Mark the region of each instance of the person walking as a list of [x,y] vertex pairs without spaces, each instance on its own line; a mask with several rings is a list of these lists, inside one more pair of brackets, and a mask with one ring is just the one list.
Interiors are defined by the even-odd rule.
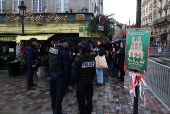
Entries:
[[[97,55],[102,56],[106,54],[105,45],[106,44],[103,44],[102,40],[99,40],[98,43],[97,51]],[[101,68],[102,69],[97,69],[96,67],[97,79],[97,85],[103,85],[103,69]]]
[[34,70],[36,67],[35,58],[36,60],[35,53],[35,48],[37,41],[37,39],[35,38],[31,38],[30,40],[30,44],[27,49],[26,51],[27,55],[26,59],[27,58],[26,64],[27,66],[28,75],[27,73],[27,85],[28,85],[27,89],[30,90],[34,90],[36,89],[32,86],[36,86],[38,85],[33,83],[33,78]]
[[51,47],[49,50],[49,61],[50,79],[50,91],[51,103],[52,101],[51,106],[53,109],[53,114],[65,114],[61,112],[62,110],[62,105],[63,98],[65,95],[67,83],[67,80],[69,76],[69,72],[71,67],[71,63],[69,58],[68,60],[69,55],[65,48],[67,45],[67,39],[64,37],[62,37],[58,39],[58,43],[60,43],[54,47]]
[[95,73],[95,59],[93,57],[92,58],[88,52],[88,46],[86,42],[81,42],[79,52],[80,50],[80,55],[77,57],[76,57],[71,70],[71,77],[70,82],[73,86],[76,82],[76,88],[77,100],[79,105],[78,107],[80,114],[91,114],[92,112],[93,107],[92,103],[93,91],[93,80]]
[[125,54],[125,47],[126,43],[124,42],[121,43],[121,48],[117,54],[116,55],[118,58],[118,69],[119,69],[121,73],[120,78],[119,78],[121,82],[124,82],[124,77],[125,73],[124,68]]

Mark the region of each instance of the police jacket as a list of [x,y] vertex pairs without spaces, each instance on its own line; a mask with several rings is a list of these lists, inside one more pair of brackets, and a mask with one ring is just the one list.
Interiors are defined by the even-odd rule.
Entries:
[[33,46],[32,44],[28,46],[26,51],[27,55],[26,59],[27,57],[27,59],[26,63],[28,67],[29,66],[35,65],[35,46]]
[[86,58],[84,53],[82,53],[77,57],[76,57],[72,66],[71,72],[70,83],[71,85],[75,83],[77,79],[83,77],[88,77],[86,78],[91,77],[92,77],[93,80],[95,73],[96,75],[95,68],[95,60],[94,58],[90,56],[89,58]]
[[71,68],[71,61],[70,61],[68,52],[64,49],[64,47],[60,45],[56,45],[53,49],[53,47],[50,48],[49,53],[49,68],[50,66],[49,70],[52,72],[63,72],[65,73],[65,77],[67,78],[69,77],[69,73]]

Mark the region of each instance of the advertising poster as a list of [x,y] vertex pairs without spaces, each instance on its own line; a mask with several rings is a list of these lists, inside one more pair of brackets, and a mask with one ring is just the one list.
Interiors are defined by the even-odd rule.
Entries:
[[150,36],[150,34],[151,28],[149,27],[147,28],[142,28],[128,29],[127,32],[126,46],[125,67],[125,71],[132,72],[137,72],[137,73],[142,75],[147,76],[148,63],[149,53]]

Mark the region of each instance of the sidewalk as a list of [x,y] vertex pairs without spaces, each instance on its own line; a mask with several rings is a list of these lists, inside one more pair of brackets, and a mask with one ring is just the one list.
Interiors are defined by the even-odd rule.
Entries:
[[[26,74],[21,75],[16,77],[9,77],[8,75],[8,71],[0,71],[0,114],[52,114],[51,103],[50,99],[49,86],[49,78],[43,79],[39,79],[36,77],[34,77],[35,83],[39,84],[38,85],[35,91],[28,91],[26,88]],[[133,112],[133,96],[129,94],[130,86],[129,88],[130,82],[130,77],[128,76],[125,77],[125,84],[121,83],[116,79],[112,77],[106,76],[104,78],[104,85],[102,86],[97,86],[95,85],[96,81],[96,77],[95,79],[93,83],[94,83],[94,87],[93,106],[94,106],[93,110],[93,114],[132,114]],[[170,114],[170,113],[156,98],[152,93],[147,90],[146,91],[145,93],[147,102],[147,106],[145,109],[143,101],[139,98],[139,114]],[[78,104],[75,95],[75,89],[73,93],[66,93],[66,96],[64,97],[63,104],[63,111],[69,114],[77,114],[78,112]]]

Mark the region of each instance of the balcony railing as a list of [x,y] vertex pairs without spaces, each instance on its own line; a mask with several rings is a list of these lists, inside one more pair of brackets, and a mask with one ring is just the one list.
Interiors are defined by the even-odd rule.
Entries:
[[162,10],[162,6],[159,10],[160,13]]
[[165,4],[163,9],[166,10],[168,8],[169,4],[170,3],[167,3]]

